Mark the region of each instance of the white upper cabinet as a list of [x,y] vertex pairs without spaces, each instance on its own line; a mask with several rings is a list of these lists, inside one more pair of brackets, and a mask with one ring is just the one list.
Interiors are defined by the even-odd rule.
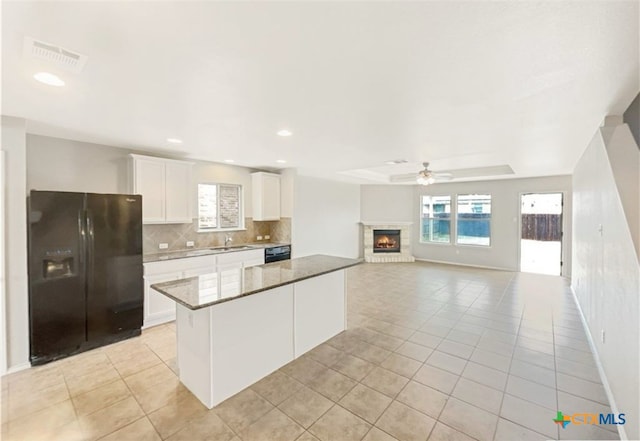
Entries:
[[166,187],[165,191],[166,199],[166,221],[178,223],[191,223],[193,219],[190,208],[190,204],[192,200],[193,196],[191,191],[192,187],[192,163],[176,162],[172,161],[165,164]]
[[165,222],[165,168],[164,163],[153,160],[147,160],[139,158],[133,158],[133,184],[132,193],[142,195],[143,211],[143,223],[161,223]]
[[192,215],[190,207],[192,196],[192,167],[193,163],[131,154],[131,160],[132,166],[131,193],[142,195],[143,211],[143,223],[147,224],[170,223],[192,223]]
[[262,172],[252,173],[252,178],[253,220],[256,221],[280,220],[280,175]]

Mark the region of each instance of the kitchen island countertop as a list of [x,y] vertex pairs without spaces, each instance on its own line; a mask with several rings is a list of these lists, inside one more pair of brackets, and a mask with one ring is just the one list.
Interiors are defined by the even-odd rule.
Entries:
[[233,268],[209,273],[194,277],[151,285],[151,288],[165,295],[191,310],[195,310],[265,291],[281,286],[290,284],[314,277],[360,264],[362,260],[323,255],[313,255],[304,257],[245,268]]

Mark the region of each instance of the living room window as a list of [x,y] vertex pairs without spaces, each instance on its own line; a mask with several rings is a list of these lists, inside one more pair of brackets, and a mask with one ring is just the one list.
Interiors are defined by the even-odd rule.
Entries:
[[202,183],[198,185],[198,231],[226,230],[231,229],[240,229],[244,228],[244,222],[242,210],[242,186],[234,184],[218,184]]
[[491,219],[491,195],[487,194],[464,194],[462,195],[457,195],[457,208],[456,213],[457,217],[456,230],[456,244],[469,245],[490,246],[491,231],[490,227]]
[[450,235],[451,219],[451,196],[429,196],[425,195],[421,197],[421,232],[420,241],[424,243],[450,243],[451,239]]

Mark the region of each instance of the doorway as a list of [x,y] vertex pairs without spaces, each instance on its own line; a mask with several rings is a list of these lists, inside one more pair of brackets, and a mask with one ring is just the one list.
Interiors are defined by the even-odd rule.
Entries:
[[521,195],[521,229],[520,252],[520,271],[543,274],[562,275],[562,235],[563,193],[528,193]]

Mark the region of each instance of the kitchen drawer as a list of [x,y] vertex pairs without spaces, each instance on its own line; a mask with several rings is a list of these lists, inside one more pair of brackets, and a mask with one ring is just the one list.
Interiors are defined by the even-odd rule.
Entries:
[[257,249],[251,250],[232,252],[223,254],[217,254],[217,265],[222,266],[237,263],[241,264],[247,261],[254,261],[260,259],[264,260],[264,249]]
[[215,271],[216,261],[216,255],[208,255],[206,256],[201,256],[178,259],[174,259],[165,261],[149,262],[144,264],[144,273],[145,277],[148,276],[160,274],[180,272],[189,270],[210,268],[211,271]]

